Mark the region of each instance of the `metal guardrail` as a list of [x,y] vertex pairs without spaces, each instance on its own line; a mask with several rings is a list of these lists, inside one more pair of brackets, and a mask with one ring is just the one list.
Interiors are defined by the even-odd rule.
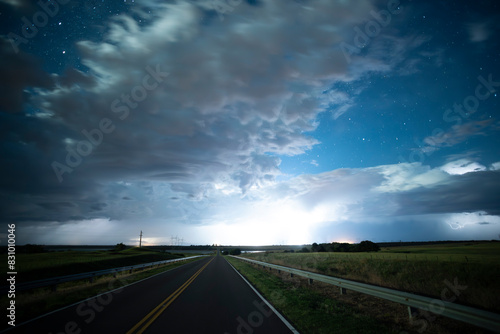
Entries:
[[[21,283],[16,283],[16,291],[23,291],[46,287],[54,287],[61,283],[85,279],[93,279],[99,276],[110,274],[114,274],[115,275],[120,272],[136,270],[163,264],[177,262],[205,256],[207,255],[197,255],[199,256],[194,256],[176,259],[166,260],[147,263],[130,266],[127,266],[97,271],[64,276]],[[2,294],[9,290],[9,286],[2,286],[0,290]]]
[[410,317],[412,316],[412,312],[411,308],[424,310],[430,312],[464,322],[499,333],[500,333],[500,315],[498,314],[438,299],[431,298],[391,289],[347,280],[297,269],[249,259],[235,256],[231,257],[255,264],[300,276],[340,287],[342,293],[345,289],[359,292],[402,304],[407,305],[409,309]]

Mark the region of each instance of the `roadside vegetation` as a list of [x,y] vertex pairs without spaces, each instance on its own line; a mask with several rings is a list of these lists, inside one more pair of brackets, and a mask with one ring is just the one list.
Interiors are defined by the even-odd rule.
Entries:
[[228,256],[226,259],[261,292],[266,299],[286,317],[290,320],[300,333],[308,334],[313,333],[323,334],[338,333],[399,333],[399,328],[366,315],[361,311],[309,288],[299,285],[285,282],[280,278],[267,272],[255,268],[251,265]]
[[443,290],[448,288],[448,284],[465,287],[454,302],[500,313],[500,280],[500,242],[473,242],[460,244],[382,248],[380,252],[375,253],[365,252],[358,253],[336,252],[283,253],[273,252],[244,254],[246,257],[261,261],[315,272],[328,275],[409,292],[440,299]]
[[[380,247],[375,243],[368,240],[364,240],[358,244],[340,243],[320,243],[322,244],[314,243],[309,247],[303,247],[300,251],[305,253],[310,252],[376,252],[380,251]],[[293,252],[292,250],[287,252]]]
[[237,248],[233,248],[231,249],[223,249],[222,251],[222,255],[234,255],[236,256],[242,254],[241,249]]
[[[115,249],[107,251],[72,251],[46,252],[40,251],[40,247],[29,247],[38,251],[30,253],[16,254],[16,268],[19,273],[18,278],[19,282],[23,282],[32,281],[49,278],[107,269],[144,263],[173,259],[183,257],[183,254],[172,254],[164,252],[152,251],[145,248],[140,248],[136,247],[125,249],[124,244],[117,244]],[[5,272],[7,272],[6,261],[2,264]]]

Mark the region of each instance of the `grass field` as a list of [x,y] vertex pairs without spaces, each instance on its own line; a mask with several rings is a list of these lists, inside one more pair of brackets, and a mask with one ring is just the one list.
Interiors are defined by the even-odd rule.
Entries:
[[[18,282],[23,282],[93,271],[113,268],[150,262],[172,259],[184,256],[180,254],[172,254],[150,251],[144,248],[131,248],[123,251],[97,251],[93,252],[77,251],[52,252],[32,254],[16,254],[16,269]],[[5,273],[7,270],[7,260],[3,264]]]
[[457,282],[463,288],[455,302],[480,308],[500,313],[500,302],[498,298],[500,291],[500,243],[490,242],[472,243],[384,248],[381,252],[375,253],[260,253],[246,254],[247,257],[262,261],[311,271],[342,278],[363,282],[437,298],[441,298],[441,294],[448,286],[446,282]]
[[376,255],[386,256],[389,258],[404,259],[407,257],[411,259],[425,260],[434,261],[469,262],[490,263],[495,264],[499,263],[500,257],[500,242],[466,242],[468,243],[448,244],[441,244],[429,246],[418,246],[388,247],[384,248]]

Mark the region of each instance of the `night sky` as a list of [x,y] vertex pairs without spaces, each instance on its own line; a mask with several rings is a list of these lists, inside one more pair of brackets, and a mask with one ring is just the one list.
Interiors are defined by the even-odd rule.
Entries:
[[500,239],[500,4],[496,1],[420,1],[246,0],[136,1],[0,0],[0,219],[6,228],[0,232],[1,244],[6,244],[7,223],[16,223],[17,243],[58,244],[137,244],[141,229],[146,244],[168,244],[182,240],[183,244],[299,244],[317,242],[399,241]]

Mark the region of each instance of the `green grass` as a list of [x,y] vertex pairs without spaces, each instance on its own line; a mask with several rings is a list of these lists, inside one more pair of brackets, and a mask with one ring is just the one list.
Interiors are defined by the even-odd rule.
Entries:
[[[179,255],[170,254],[151,251],[144,249],[133,248],[122,251],[103,251],[91,252],[75,251],[53,252],[34,254],[16,254],[16,269],[18,282],[23,282],[74,274],[107,269],[144,263],[179,258]],[[8,261],[3,261],[4,272],[8,271],[6,267]]]
[[258,260],[320,273],[332,276],[363,282],[437,298],[441,298],[441,292],[447,287],[446,281],[453,282],[457,280],[460,285],[467,286],[458,297],[456,302],[500,313],[500,302],[497,297],[500,293],[500,243],[478,243],[474,244],[399,247],[389,248],[377,253],[254,253],[245,256]]
[[322,334],[337,333],[398,333],[381,324],[376,320],[360,313],[361,312],[347,305],[323,295],[306,287],[292,285],[288,283],[283,282],[280,278],[266,272],[256,269],[250,265],[238,260],[227,257],[225,258],[239,271],[262,293],[266,299],[286,317],[290,320],[297,329],[303,334],[314,333]]
[[[199,258],[168,264],[154,269],[137,271],[131,274],[126,273],[114,278],[110,274],[96,278],[92,284],[87,281],[68,282],[64,284],[60,284],[56,292],[52,292],[49,288],[43,288],[20,293],[16,293],[16,323],[20,323],[46,313],[108,291],[119,288],[146,278],[175,268],[188,263],[200,260]],[[8,304],[7,296],[2,296],[1,301],[3,306]]]

